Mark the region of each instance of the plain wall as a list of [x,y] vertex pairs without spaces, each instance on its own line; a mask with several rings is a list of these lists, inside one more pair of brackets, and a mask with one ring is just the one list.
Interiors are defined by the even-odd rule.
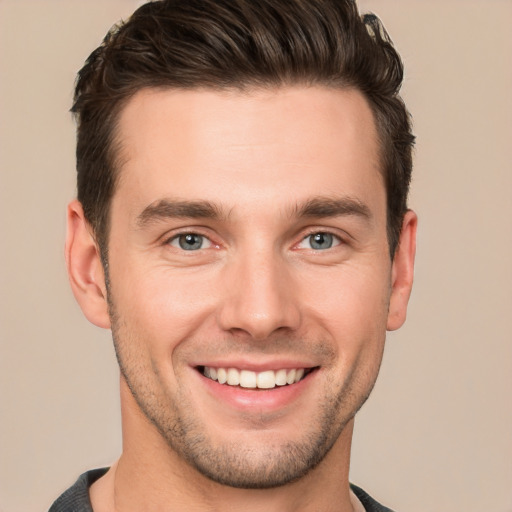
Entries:
[[[417,145],[411,205],[420,216],[416,280],[407,325],[389,337],[381,374],[373,395],[357,418],[350,479],[399,512],[512,512],[512,60],[512,2],[504,0],[361,0],[361,11],[373,10],[381,16],[405,61],[406,75],[403,94],[414,117]],[[109,334],[87,323],[71,295],[64,267],[65,206],[75,193],[74,126],[69,113],[74,76],[91,50],[96,47],[109,27],[141,2],[130,0],[0,0],[0,512],[34,512],[44,510],[84,470],[111,463],[121,451],[117,368]]]

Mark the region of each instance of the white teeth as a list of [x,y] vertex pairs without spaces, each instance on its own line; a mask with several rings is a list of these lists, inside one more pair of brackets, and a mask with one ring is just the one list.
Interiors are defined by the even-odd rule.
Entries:
[[217,368],[204,366],[203,374],[207,377],[213,380],[217,380],[220,384],[226,384],[232,386],[240,386],[244,388],[255,389],[253,388],[264,389],[270,389],[279,386],[290,385],[299,382],[305,375],[305,368],[291,369],[269,370],[261,372],[255,372],[248,370],[239,370],[235,368]]
[[224,384],[227,380],[227,371],[223,368],[219,368],[217,371],[217,379],[219,383]]
[[229,385],[236,386],[240,384],[240,375],[239,371],[233,368],[229,368],[227,374],[227,382]]
[[282,386],[287,384],[287,373],[286,369],[282,369],[275,372],[275,382],[277,386]]
[[255,372],[246,370],[242,370],[240,373],[240,386],[246,388],[256,388],[257,386],[257,377]]
[[267,389],[275,387],[275,374],[273,370],[261,372],[257,374],[257,387],[261,389]]

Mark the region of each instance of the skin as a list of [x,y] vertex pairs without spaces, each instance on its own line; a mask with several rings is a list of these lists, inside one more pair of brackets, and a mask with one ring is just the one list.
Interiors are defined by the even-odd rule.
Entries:
[[[142,90],[129,101],[119,120],[121,175],[112,203],[109,245],[109,287],[106,282],[97,246],[77,200],[68,206],[67,264],[73,291],[89,321],[112,330],[121,372],[121,398],[123,425],[123,452],[117,464],[90,489],[94,511],[181,510],[350,511],[357,506],[349,490],[348,475],[353,419],[374,385],[381,362],[386,330],[398,329],[404,321],[412,283],[415,246],[416,217],[413,212],[406,213],[397,255],[390,261],[386,229],[386,194],[379,166],[377,138],[372,112],[360,92],[316,87],[287,87],[276,90],[230,91]],[[203,376],[197,368],[204,365],[257,370],[303,367],[313,369],[306,379],[287,388],[249,391],[222,385]],[[182,250],[179,235],[200,234],[203,245],[197,250]],[[313,248],[311,236],[320,233],[332,235],[332,243]]]

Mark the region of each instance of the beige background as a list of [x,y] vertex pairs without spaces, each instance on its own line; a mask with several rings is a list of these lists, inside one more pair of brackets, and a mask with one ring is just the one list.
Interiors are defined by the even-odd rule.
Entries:
[[[389,338],[383,368],[375,392],[357,420],[351,479],[399,512],[512,512],[512,160],[512,2],[504,0],[362,0],[361,10],[374,9],[383,19],[406,63],[405,97],[414,116],[418,145],[411,203],[421,216],[416,281],[407,326]],[[73,301],[64,271],[63,253],[65,206],[74,193],[74,127],[68,112],[75,73],[112,23],[141,3],[130,0],[0,0],[0,400],[0,512],[33,512],[46,510],[51,501],[85,469],[110,463],[120,452],[120,424],[117,369],[108,333],[89,325]]]

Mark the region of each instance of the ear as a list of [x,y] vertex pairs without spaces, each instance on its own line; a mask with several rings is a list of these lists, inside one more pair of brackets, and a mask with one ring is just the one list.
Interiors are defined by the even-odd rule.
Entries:
[[387,330],[391,331],[400,328],[405,323],[408,302],[412,288],[414,271],[414,264],[416,245],[417,215],[411,209],[405,213],[398,246],[393,259],[392,268],[391,295],[387,323]]
[[110,322],[108,311],[107,295],[103,267],[101,261],[99,249],[93,236],[91,227],[85,218],[82,206],[78,200],[74,200],[68,205],[67,214],[67,235],[65,249],[65,253],[68,275],[73,293],[83,312],[90,322],[102,328],[110,328]]

